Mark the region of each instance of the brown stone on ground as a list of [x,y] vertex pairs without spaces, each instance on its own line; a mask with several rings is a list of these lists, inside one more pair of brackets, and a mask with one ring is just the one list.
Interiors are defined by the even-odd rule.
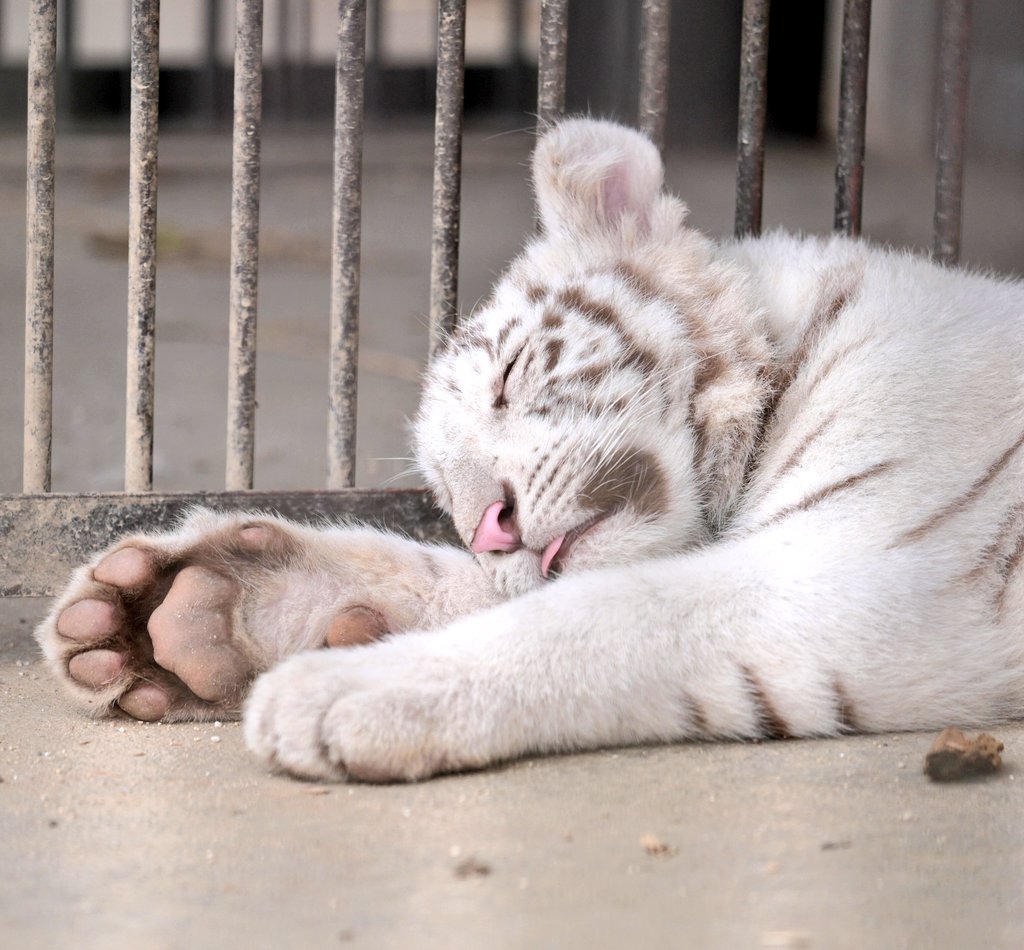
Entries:
[[470,855],[458,863],[454,869],[454,876],[461,879],[477,877],[484,877],[492,874],[492,869],[490,865],[480,860],[474,856]]
[[951,781],[988,774],[998,771],[1002,764],[1000,754],[1003,750],[1003,743],[987,733],[982,733],[970,739],[956,727],[948,727],[937,737],[925,759],[924,772],[935,781]]
[[663,841],[657,836],[650,833],[646,833],[640,837],[640,844],[647,854],[656,857],[670,857],[676,854],[677,850]]

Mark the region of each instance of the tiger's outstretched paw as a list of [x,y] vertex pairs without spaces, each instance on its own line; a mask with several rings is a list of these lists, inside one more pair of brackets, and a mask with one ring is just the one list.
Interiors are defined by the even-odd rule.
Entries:
[[[127,538],[78,571],[36,636],[59,679],[98,713],[119,709],[136,719],[168,721],[236,717],[252,679],[286,653],[311,647],[363,642],[383,633],[383,620],[370,609],[353,607],[316,626],[307,620],[313,609],[288,602],[303,597],[303,537],[291,526],[275,519],[197,511],[175,533]],[[289,625],[296,629],[284,637],[275,628]]]
[[445,658],[431,647],[432,634],[416,634],[349,651],[316,651],[291,658],[258,678],[246,703],[244,727],[247,746],[269,768],[301,778],[335,781],[348,779],[372,782],[410,781],[445,772],[482,767],[492,761],[490,716],[473,697],[476,692],[455,657]]

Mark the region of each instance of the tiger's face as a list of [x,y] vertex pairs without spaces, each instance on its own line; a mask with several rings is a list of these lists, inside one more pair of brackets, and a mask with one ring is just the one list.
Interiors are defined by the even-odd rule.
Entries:
[[[728,436],[739,414],[747,426],[755,367],[715,332],[722,311],[749,303],[729,285],[730,275],[708,267],[708,243],[681,224],[685,210],[677,200],[661,193],[661,161],[648,141],[615,125],[605,127],[616,148],[588,140],[596,123],[581,124],[585,141],[573,136],[573,123],[565,123],[558,137],[546,136],[533,162],[544,233],[511,267],[487,303],[462,324],[429,368],[415,431],[417,457],[425,477],[462,538],[505,595],[514,596],[560,575],[677,552],[706,540],[720,514],[718,494],[709,490],[710,468],[721,462],[716,425]],[[724,386],[734,396],[725,398],[725,424],[707,409],[708,396]]]
[[694,443],[680,418],[692,354],[663,347],[653,333],[640,342],[621,328],[621,304],[638,304],[622,278],[606,275],[547,286],[503,284],[493,303],[464,326],[432,367],[417,426],[420,462],[442,506],[450,512],[460,536],[493,575],[499,589],[513,595],[563,573],[667,553],[703,537],[704,521],[693,465]]

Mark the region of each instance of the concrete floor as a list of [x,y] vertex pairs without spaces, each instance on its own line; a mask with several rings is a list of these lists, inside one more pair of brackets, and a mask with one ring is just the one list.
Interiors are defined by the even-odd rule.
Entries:
[[[931,735],[890,735],[815,742],[691,745],[542,759],[411,786],[320,787],[265,774],[244,752],[237,724],[166,726],[84,719],[71,708],[41,667],[29,633],[46,604],[0,601],[0,947],[497,947],[1024,947],[1024,725],[994,729],[1007,746],[1004,772],[987,780],[939,787],[920,774]],[[126,147],[123,136],[63,136],[58,154],[57,373],[53,486],[62,491],[119,489],[123,423]],[[217,488],[222,482],[226,356],[228,141],[168,131],[161,146],[156,483],[163,489]],[[257,488],[322,486],[324,466],[330,138],[324,130],[269,135],[264,150]],[[391,479],[405,467],[402,419],[413,411],[425,338],[430,208],[429,128],[372,130],[367,139],[359,482],[367,487]],[[532,221],[523,177],[530,137],[474,133],[466,141],[462,269],[462,301],[471,306],[516,247]],[[23,242],[23,141],[7,137],[0,145],[0,444],[0,491],[17,492],[20,478]],[[1024,180],[1019,167],[983,160],[968,167],[964,258],[1006,272],[1024,272]],[[868,154],[865,228],[879,240],[927,247],[931,222],[930,161]],[[832,168],[828,151],[787,147],[768,151],[765,222],[826,231],[831,224]],[[673,156],[668,181],[690,201],[693,222],[713,234],[729,233],[733,208],[733,155],[706,153]]]
[[45,609],[43,601],[9,600],[0,611],[0,720],[0,945],[12,948],[250,948],[355,946],[381,948],[785,947],[790,948],[1020,948],[1024,937],[1024,725],[994,729],[1007,746],[1003,772],[988,779],[939,786],[920,772],[932,736],[911,734],[755,744],[694,744],[522,761],[502,768],[406,786],[321,786],[268,775],[245,753],[237,723],[163,726],[125,720],[89,721],[70,708],[29,644],[28,631]]

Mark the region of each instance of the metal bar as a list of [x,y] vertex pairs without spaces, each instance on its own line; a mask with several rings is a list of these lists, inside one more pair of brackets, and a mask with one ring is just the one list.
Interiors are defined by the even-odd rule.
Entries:
[[330,339],[328,446],[328,488],[338,489],[355,485],[355,465],[360,274],[362,161],[364,120],[366,23],[366,0],[339,0],[339,19],[337,45],[335,111]]
[[538,72],[538,125],[542,128],[561,117],[565,110],[566,72],[566,58],[568,27],[568,0],[541,0],[539,57]]
[[457,317],[457,303],[463,121],[466,0],[439,0],[436,101],[434,155],[429,351],[431,355],[455,328]]
[[769,0],[743,0],[739,111],[737,145],[737,197],[735,223],[736,237],[760,234],[762,221],[764,146],[767,94],[767,71]]
[[260,183],[263,0],[236,0],[236,28],[233,100],[234,104],[232,178],[229,349],[227,416],[226,489],[233,490],[252,488],[253,482],[254,456]]
[[941,98],[938,110],[936,141],[937,172],[934,223],[934,259],[951,266],[958,263],[960,255],[963,180],[969,69],[969,52],[972,10],[972,0],[944,0],[942,15],[942,34],[940,56],[941,82]]
[[865,143],[865,133],[871,0],[844,0],[841,61],[840,100],[839,106],[834,230],[855,237],[861,233],[861,221]]
[[670,33],[670,0],[642,0],[640,87],[638,119],[639,128],[663,151],[667,111],[669,43]]
[[5,542],[0,547],[0,596],[52,596],[64,586],[74,568],[124,534],[171,529],[191,507],[198,505],[214,509],[274,512],[297,521],[321,525],[328,522],[359,521],[394,530],[413,539],[461,544],[449,521],[437,510],[425,489],[344,491],[177,493],[119,494],[41,494],[0,496],[0,534]]
[[152,488],[154,368],[155,352],[157,168],[159,63],[159,0],[132,0],[131,19],[130,167],[129,176],[129,262],[125,477],[125,490],[135,492],[148,491]]
[[29,10],[28,100],[27,121],[25,364],[23,469],[23,491],[28,492],[49,492],[51,485],[53,321],[55,142],[56,112],[56,53],[57,17],[56,0],[33,0]]

